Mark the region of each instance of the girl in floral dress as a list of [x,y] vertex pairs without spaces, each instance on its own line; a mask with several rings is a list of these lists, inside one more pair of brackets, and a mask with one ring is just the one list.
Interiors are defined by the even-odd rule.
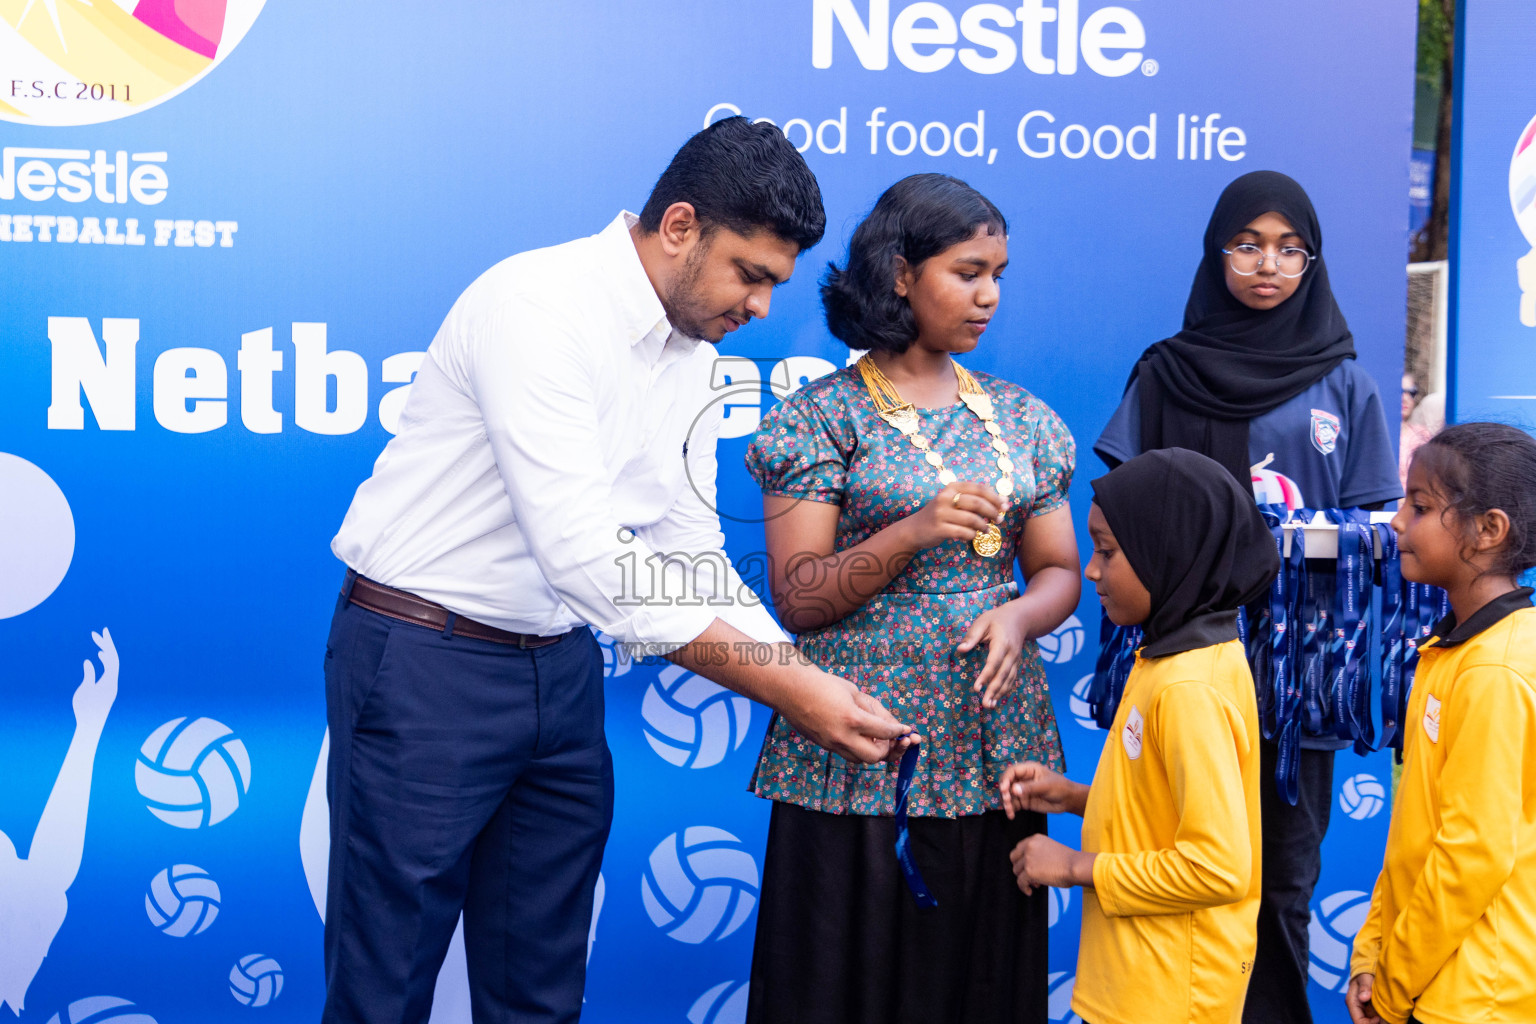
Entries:
[[[902,817],[898,815],[898,764],[854,765],[815,745],[778,717],[771,726],[750,788],[773,802],[748,1007],[748,1022],[1011,1023],[1047,1020],[1047,906],[1043,891],[1025,898],[1014,883],[1008,851],[1045,824],[1040,814],[1008,820],[1000,808],[998,778],[1013,760],[1037,760],[1060,770],[1063,754],[1034,640],[1064,622],[1079,599],[1078,554],[1066,495],[1076,460],[1073,439],[1055,413],[1023,387],[980,372],[968,372],[951,358],[975,349],[996,310],[1007,253],[1006,221],[991,202],[954,177],[921,173],[892,185],[853,235],[846,268],[831,267],[822,292],[829,330],[852,348],[869,350],[856,364],[809,383],[770,412],[748,450],[748,467],[763,490],[775,610],[810,660],[858,684],[922,734]],[[1028,587],[1022,597],[1013,575],[1016,560]]]

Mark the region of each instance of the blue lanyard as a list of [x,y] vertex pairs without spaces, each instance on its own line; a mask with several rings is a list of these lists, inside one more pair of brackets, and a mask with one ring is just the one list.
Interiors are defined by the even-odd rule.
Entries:
[[937,906],[937,901],[928,888],[916,864],[912,853],[908,811],[911,784],[919,754],[919,745],[908,746],[902,757],[898,770],[895,815],[896,838],[895,851],[902,874],[919,907],[930,908]]
[[1095,673],[1087,698],[1094,721],[1099,728],[1106,730],[1111,728],[1127,681],[1135,662],[1135,653],[1142,640],[1142,630],[1136,626],[1117,626],[1105,615],[1101,615],[1100,648],[1095,668]]
[[1282,505],[1260,505],[1261,514],[1272,535],[1281,563],[1271,587],[1268,599],[1250,633],[1249,662],[1254,675],[1259,704],[1261,727],[1265,739],[1274,739],[1279,733],[1285,710],[1290,681],[1291,645],[1288,570],[1285,560],[1283,523],[1288,512]]
[[[1322,735],[1324,714],[1323,701],[1323,688],[1328,675],[1331,601],[1313,586],[1305,566],[1305,531],[1300,525],[1292,533],[1292,552],[1294,556],[1300,548],[1301,565],[1296,575],[1295,594],[1296,620],[1300,629],[1299,646],[1302,710],[1306,731],[1312,735]],[[1313,510],[1303,508],[1295,514],[1300,524],[1308,523],[1314,514]]]
[[1395,533],[1388,524],[1374,524],[1372,528],[1381,547],[1382,555],[1379,564],[1381,603],[1380,608],[1380,651],[1379,676],[1381,683],[1380,701],[1382,724],[1381,745],[1401,751],[1401,734],[1399,726],[1404,714],[1402,685],[1404,645],[1403,583]]
[[1325,514],[1338,528],[1338,550],[1333,616],[1333,638],[1330,650],[1330,680],[1335,736],[1354,740],[1356,752],[1363,754],[1373,749],[1374,731],[1369,705],[1370,675],[1365,669],[1370,646],[1369,611],[1373,572],[1373,534],[1359,510],[1328,509]]
[[[1281,571],[1271,592],[1271,615],[1277,626],[1271,640],[1273,681],[1276,691],[1274,737],[1277,741],[1276,785],[1283,798],[1294,807],[1298,798],[1301,725],[1302,685],[1301,661],[1305,599],[1308,594],[1304,529],[1296,528],[1291,533],[1290,553],[1284,557]],[[1284,529],[1277,523],[1272,529],[1280,545],[1284,542]],[[1310,513],[1304,513],[1305,518],[1297,517],[1298,522],[1310,522]]]

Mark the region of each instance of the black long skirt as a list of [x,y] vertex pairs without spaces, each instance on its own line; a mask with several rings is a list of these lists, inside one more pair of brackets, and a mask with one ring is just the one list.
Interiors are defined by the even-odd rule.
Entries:
[[895,827],[892,817],[827,814],[775,801],[770,822],[750,984],[747,1024],[1046,1024],[1048,895],[1040,889],[1027,898],[1017,888],[1008,854],[1026,835],[1045,831],[1044,815],[1023,812],[1010,822],[1000,810],[956,819],[911,818],[913,855],[938,906],[919,909],[902,876],[894,851]]

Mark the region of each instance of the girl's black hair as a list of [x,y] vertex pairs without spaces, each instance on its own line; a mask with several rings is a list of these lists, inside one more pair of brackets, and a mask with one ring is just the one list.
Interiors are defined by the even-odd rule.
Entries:
[[1490,573],[1515,576],[1536,565],[1536,439],[1513,426],[1489,422],[1471,422],[1447,426],[1416,451],[1414,461],[1429,478],[1431,487],[1447,502],[1447,511],[1453,512],[1466,532],[1471,532],[1475,518],[1493,509],[1503,510],[1510,522],[1508,541],[1496,553]]
[[907,300],[894,292],[898,256],[913,268],[947,248],[971,238],[981,228],[991,235],[1007,233],[1007,222],[995,205],[966,183],[949,175],[926,173],[908,176],[888,188],[853,234],[845,269],[830,263],[820,289],[828,330],[851,348],[903,353],[917,337],[916,323]]

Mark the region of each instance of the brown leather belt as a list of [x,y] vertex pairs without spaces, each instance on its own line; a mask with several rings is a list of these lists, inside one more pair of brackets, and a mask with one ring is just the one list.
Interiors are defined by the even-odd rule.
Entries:
[[[343,593],[348,593],[350,602],[381,615],[460,636],[524,648],[538,648],[556,643],[566,635],[543,636],[506,631],[448,611],[445,607],[407,592],[378,583],[349,569],[343,585]],[[446,630],[451,616],[452,630]]]

